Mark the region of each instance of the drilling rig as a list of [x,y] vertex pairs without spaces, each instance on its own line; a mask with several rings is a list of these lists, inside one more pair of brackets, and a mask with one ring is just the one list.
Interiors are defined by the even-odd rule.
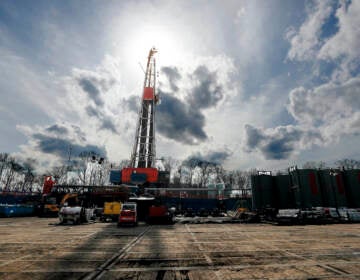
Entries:
[[155,165],[156,154],[155,137],[155,107],[159,100],[159,96],[156,92],[156,64],[155,55],[157,51],[155,48],[151,48],[148,57],[146,67],[144,83],[136,131],[134,144],[131,156],[130,165],[131,166],[121,169],[121,183],[142,185],[158,182],[159,172]]

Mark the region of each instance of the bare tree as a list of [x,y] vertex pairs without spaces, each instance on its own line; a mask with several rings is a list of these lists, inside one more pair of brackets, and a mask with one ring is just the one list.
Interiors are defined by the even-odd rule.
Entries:
[[200,187],[206,187],[206,184],[208,180],[208,178],[213,169],[216,165],[215,164],[208,161],[203,161],[199,163],[199,166],[200,170],[199,175]]
[[64,165],[60,165],[62,166],[56,166],[51,169],[52,170],[47,173],[50,174],[54,178],[57,184],[62,184],[60,185],[67,184],[67,176],[68,166]]
[[16,161],[14,157],[8,157],[5,169],[5,171],[2,177],[3,183],[4,185],[3,190],[6,191],[17,191],[18,189],[17,183],[16,180],[15,180],[19,172],[23,170],[23,167],[19,164]]
[[338,168],[342,168],[347,170],[352,169],[360,168],[360,161],[353,159],[343,159],[341,160],[337,160],[335,163],[335,164]]
[[3,173],[7,167],[8,166],[8,162],[9,154],[5,153],[0,153],[0,179],[3,177]]
[[181,164],[181,172],[184,172],[182,176],[185,183],[192,185],[196,182],[194,182],[194,177],[195,171],[198,167],[200,163],[200,161],[198,158],[192,157],[182,162],[182,166]]
[[305,163],[304,162],[303,168],[306,169],[320,169],[320,170],[328,168],[326,163],[323,161],[309,161]]
[[86,185],[90,185],[92,184],[93,174],[93,169],[88,167],[92,164],[88,164],[96,161],[96,159],[99,155],[93,151],[85,151],[79,154],[79,156],[80,160],[77,167],[78,174],[81,184]]

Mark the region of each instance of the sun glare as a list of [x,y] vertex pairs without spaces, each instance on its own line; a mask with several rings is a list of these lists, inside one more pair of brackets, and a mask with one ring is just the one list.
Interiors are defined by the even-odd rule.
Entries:
[[157,58],[157,62],[158,66],[173,65],[179,60],[183,52],[183,44],[177,34],[169,29],[165,26],[145,26],[134,30],[126,40],[124,47],[123,53],[129,64],[136,64],[137,68],[139,63],[145,68],[146,61],[149,50],[153,47],[157,49],[159,54]]

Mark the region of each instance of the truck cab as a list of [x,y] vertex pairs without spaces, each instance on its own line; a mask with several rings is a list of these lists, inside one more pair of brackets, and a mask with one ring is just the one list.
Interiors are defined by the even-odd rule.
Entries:
[[121,226],[125,224],[137,225],[138,221],[137,212],[137,204],[135,203],[127,202],[129,203],[124,203],[121,208],[120,213],[118,220],[118,226]]

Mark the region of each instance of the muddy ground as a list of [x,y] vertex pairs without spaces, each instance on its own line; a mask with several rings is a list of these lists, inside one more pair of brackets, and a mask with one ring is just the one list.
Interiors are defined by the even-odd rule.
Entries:
[[299,226],[278,226],[263,224],[199,224],[149,225],[141,224],[137,227],[125,227],[119,228],[113,223],[95,223],[79,225],[58,225],[58,218],[8,218],[0,219],[0,279],[176,279],[356,279],[360,279],[360,224],[315,225]]

